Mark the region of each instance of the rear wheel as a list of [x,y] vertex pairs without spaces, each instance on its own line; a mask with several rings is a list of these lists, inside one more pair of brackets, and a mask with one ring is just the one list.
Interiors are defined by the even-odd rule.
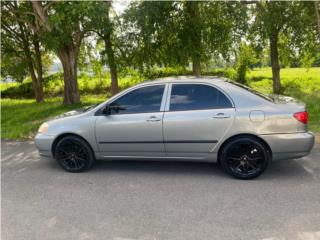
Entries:
[[60,166],[65,170],[71,172],[82,172],[90,168],[93,164],[95,160],[91,149],[89,145],[82,139],[78,137],[74,136],[66,136],[59,141],[56,146],[55,151],[55,157]]
[[222,150],[220,159],[221,165],[225,172],[232,176],[236,178],[243,179],[252,179],[259,176],[264,172],[268,165],[270,160],[270,154],[265,146],[265,144],[259,140],[252,137],[240,137],[232,140],[225,145]]

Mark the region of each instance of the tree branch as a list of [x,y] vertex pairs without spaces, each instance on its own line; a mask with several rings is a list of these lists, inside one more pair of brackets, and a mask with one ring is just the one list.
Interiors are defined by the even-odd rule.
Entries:
[[37,18],[41,24],[42,25],[44,26],[46,30],[50,32],[51,31],[51,27],[48,22],[48,19],[47,8],[44,7],[41,2],[37,1],[32,1],[31,3],[34,10],[36,14]]

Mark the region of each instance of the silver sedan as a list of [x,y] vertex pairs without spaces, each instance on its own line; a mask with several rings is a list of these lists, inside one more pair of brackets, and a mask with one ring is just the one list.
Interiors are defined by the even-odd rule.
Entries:
[[67,113],[41,125],[35,138],[36,144],[40,154],[45,156],[54,157],[63,169],[72,172],[79,172],[89,169],[96,159],[123,160],[133,159],[138,160],[180,160],[214,162],[218,162],[227,173],[236,178],[245,179],[255,178],[264,172],[271,160],[283,160],[303,157],[309,154],[314,144],[314,135],[307,130],[308,115],[304,104],[288,97],[275,96],[270,98],[243,86],[227,80],[211,77],[176,77],[144,82],[120,93],[103,103],[84,109]]

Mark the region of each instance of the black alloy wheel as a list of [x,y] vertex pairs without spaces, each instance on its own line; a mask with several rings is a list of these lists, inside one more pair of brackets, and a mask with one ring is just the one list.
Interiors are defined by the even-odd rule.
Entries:
[[268,165],[270,158],[270,154],[265,146],[265,144],[259,140],[252,137],[239,137],[241,138],[236,138],[227,143],[223,148],[220,160],[223,168],[227,173],[236,178],[243,179],[251,179],[257,177],[263,173]]
[[68,136],[61,139],[57,144],[55,150],[55,157],[60,166],[65,170],[71,172],[81,172],[86,170],[90,168],[93,164],[95,159],[91,149],[89,145],[85,141],[78,137],[74,136]]

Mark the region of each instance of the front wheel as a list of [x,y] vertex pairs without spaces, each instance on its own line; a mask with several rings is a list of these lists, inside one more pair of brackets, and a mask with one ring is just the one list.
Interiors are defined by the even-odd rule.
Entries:
[[82,172],[90,168],[93,164],[95,160],[93,153],[89,145],[85,141],[78,137],[74,136],[66,136],[59,141],[56,146],[55,151],[55,157],[60,166],[65,170],[71,172]]
[[269,163],[270,159],[270,154],[265,146],[265,144],[259,140],[252,137],[240,137],[232,140],[225,145],[222,150],[220,160],[221,165],[225,172],[234,177],[240,179],[252,179],[257,177],[263,173],[267,167]]

